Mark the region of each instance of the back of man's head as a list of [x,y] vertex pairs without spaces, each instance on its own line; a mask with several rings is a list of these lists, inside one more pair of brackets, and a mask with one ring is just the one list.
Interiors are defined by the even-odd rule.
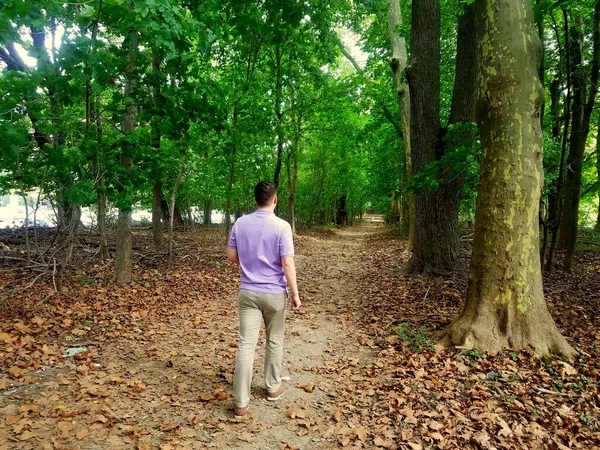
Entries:
[[264,181],[260,181],[256,186],[254,190],[254,194],[256,202],[259,207],[264,207],[269,205],[277,193],[277,187],[275,183]]

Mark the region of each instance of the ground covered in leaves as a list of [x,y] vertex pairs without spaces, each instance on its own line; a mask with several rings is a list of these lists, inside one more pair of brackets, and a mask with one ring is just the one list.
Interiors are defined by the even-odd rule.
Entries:
[[[341,448],[422,449],[588,449],[600,447],[599,346],[600,264],[597,252],[581,252],[573,276],[555,270],[545,282],[547,300],[557,323],[582,356],[576,361],[542,360],[525,353],[508,352],[492,357],[477,351],[446,350],[434,347],[435,337],[461,309],[465,284],[464,274],[451,279],[401,276],[404,243],[382,227],[365,224],[349,229],[300,235],[296,240],[300,288],[304,304],[301,314],[288,313],[286,336],[286,394],[276,405],[265,401],[262,379],[262,345],[255,364],[254,396],[248,417],[237,421],[232,414],[231,384],[237,333],[237,270],[224,260],[224,235],[220,229],[178,234],[175,266],[167,271],[159,256],[138,248],[134,283],[128,289],[116,287],[111,281],[112,268],[89,259],[67,278],[64,291],[56,294],[51,275],[36,277],[31,268],[14,269],[7,262],[0,273],[0,290],[6,311],[0,322],[0,449],[317,449]],[[140,232],[133,241],[149,243],[149,237]]]

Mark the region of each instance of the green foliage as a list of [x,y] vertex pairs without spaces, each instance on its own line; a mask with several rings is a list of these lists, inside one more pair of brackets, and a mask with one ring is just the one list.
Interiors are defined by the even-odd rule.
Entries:
[[[298,186],[294,210],[299,225],[316,226],[339,222],[341,212],[349,223],[366,210],[389,214],[392,200],[422,189],[435,189],[459,176],[464,179],[460,216],[468,221],[473,217],[479,177],[480,145],[474,123],[447,127],[443,143],[451,149],[442,159],[425,167],[406,184],[404,176],[405,150],[389,64],[388,0],[294,2],[142,0],[95,0],[83,2],[28,1],[4,0],[0,17],[0,70],[0,192],[42,190],[61,211],[73,203],[95,207],[101,194],[110,205],[127,210],[151,207],[153,187],[159,187],[164,204],[169,199],[185,156],[185,168],[175,203],[178,209],[197,219],[207,201],[222,212],[230,201],[232,214],[239,215],[253,210],[252,187],[259,180],[273,178],[279,137],[283,140],[279,214],[287,219],[295,156],[298,160]],[[546,26],[546,87],[553,79],[565,83],[561,8],[582,19],[585,25],[584,58],[588,66],[591,58],[592,1],[537,2],[536,13]],[[441,124],[448,118],[454,81],[457,17],[470,1],[446,1],[442,1],[441,82]],[[600,186],[591,139],[585,160],[581,220],[590,226],[595,217]],[[551,137],[552,119],[547,100],[544,128],[546,197],[557,179],[562,147],[560,137]],[[359,62],[364,71],[359,73],[341,54],[340,43],[350,39],[365,53]],[[396,32],[405,37],[410,55],[410,2],[400,2],[404,21]],[[135,130],[125,136],[121,131],[123,119],[130,105],[136,105]],[[128,45],[133,31],[139,39],[132,64]],[[127,75],[133,80],[132,93],[124,92]],[[123,168],[122,156],[131,159],[131,167]],[[280,55],[278,84],[277,51]]]
[[417,328],[409,322],[405,322],[399,327],[394,330],[399,337],[405,342],[410,350],[416,353],[421,353],[428,349],[433,349],[434,345],[428,340],[427,331],[423,328]]

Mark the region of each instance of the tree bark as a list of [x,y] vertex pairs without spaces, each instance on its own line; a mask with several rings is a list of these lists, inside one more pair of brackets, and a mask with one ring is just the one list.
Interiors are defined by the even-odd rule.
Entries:
[[[400,120],[402,125],[402,135],[404,147],[404,164],[402,180],[405,189],[410,180],[411,169],[410,104],[409,87],[402,77],[407,66],[407,51],[405,38],[400,33],[402,22],[400,0],[390,0],[388,14],[388,29],[391,47],[391,54],[390,64]],[[411,251],[414,240],[414,230],[415,199],[413,193],[406,192],[401,197],[402,205],[401,224],[400,228],[403,235],[408,237],[407,253]]]
[[231,150],[229,169],[229,177],[227,187],[227,193],[225,217],[225,233],[226,239],[228,239],[231,227],[231,199],[235,174],[235,163],[237,152],[238,115],[237,103],[235,103],[233,107],[232,120],[233,133],[234,135]]
[[[412,173],[418,173],[441,155],[438,139],[440,134],[440,35],[441,25],[439,0],[414,0],[412,6],[411,35],[411,61],[406,73],[410,91],[410,121]],[[458,256],[457,250],[458,238],[455,246],[451,241],[454,233],[443,225],[448,222],[444,213],[444,205],[438,204],[440,193],[426,188],[415,193],[415,235],[413,252],[407,272],[433,272],[453,265]]]
[[59,265],[56,280],[58,292],[62,292],[64,275],[67,267],[71,262],[74,249],[75,239],[75,234],[79,224],[81,215],[81,209],[79,205],[73,204],[71,210],[71,216],[68,222],[68,227],[69,231],[65,245],[65,252]]
[[465,308],[444,333],[443,343],[479,349],[493,353],[509,348],[516,350],[532,348],[540,355],[551,353],[573,357],[575,352],[560,333],[551,316],[544,300],[539,252],[539,203],[543,182],[542,164],[543,142],[539,117],[544,92],[536,71],[535,57],[540,55],[539,41],[534,31],[530,0],[483,0],[478,3],[480,80],[478,91],[477,119],[483,150],[481,178],[477,203],[473,250]]
[[174,185],[170,201],[170,216],[168,238],[168,246],[167,267],[170,268],[172,264],[173,233],[173,229],[175,213],[175,205],[177,192],[184,172],[186,161],[187,154],[184,154],[183,158],[177,178]]
[[290,108],[291,120],[294,131],[294,135],[292,145],[288,155],[287,166],[288,200],[288,212],[292,233],[296,234],[295,211],[295,202],[297,193],[298,179],[298,170],[300,147],[300,143],[302,132],[302,116],[297,114],[294,82],[293,78],[290,83]]
[[[411,149],[413,174],[420,172],[430,163],[441,160],[444,155],[453,149],[444,144],[440,122],[440,0],[418,0],[413,2],[411,32],[412,57],[407,73],[410,88],[411,120]],[[441,180],[438,188],[434,190],[427,188],[419,190],[415,196],[415,238],[412,256],[405,270],[409,272],[446,274],[455,271],[459,258],[459,238],[458,217],[463,177],[458,176],[449,181]],[[474,92],[477,80],[475,26],[473,6],[467,6],[464,13],[459,17],[455,82],[449,124],[473,122],[475,106]]]
[[[600,189],[600,124],[599,122],[596,140],[596,161],[597,179],[598,189]],[[595,229],[600,232],[600,192],[599,190],[598,198],[599,202],[598,203],[598,212],[597,219]]]
[[573,74],[573,122],[571,134],[569,155],[567,161],[567,177],[564,194],[564,208],[560,230],[560,241],[566,252],[563,268],[568,272],[572,271],[576,247],[579,217],[579,207],[581,195],[584,153],[590,126],[590,121],[593,110],[598,89],[598,82],[600,67],[600,2],[596,1],[594,9],[593,56],[590,77],[589,90],[586,104],[586,78],[581,66],[582,60],[583,34],[580,26],[571,27],[572,52],[573,62],[572,66]]
[[[541,9],[537,12],[536,21],[536,25],[541,48],[541,56],[538,63],[538,76],[541,83],[545,89],[545,41],[544,36],[545,32],[544,17],[544,12],[542,8],[542,4],[543,0],[536,0],[536,6]],[[545,97],[540,110],[540,118],[541,128],[543,132],[544,126],[545,104]]]
[[275,185],[279,186],[280,175],[282,166],[283,147],[284,143],[282,103],[282,79],[281,56],[281,46],[278,44],[275,51],[276,62],[276,75],[275,98],[275,111],[276,121],[277,143],[277,151],[276,164],[273,178]]
[[158,180],[154,180],[152,188],[153,193],[152,212],[152,218],[153,240],[156,249],[160,249],[164,244],[163,226],[162,219],[163,215],[162,206],[162,183]]
[[[567,93],[564,105],[564,124],[562,137],[561,154],[558,176],[554,196],[556,200],[555,205],[549,210],[548,227],[551,234],[551,241],[545,265],[545,271],[548,272],[552,269],[554,254],[557,242],[560,224],[563,211],[563,205],[564,197],[563,192],[565,165],[570,123],[571,121],[571,98],[572,94],[571,83],[571,54],[569,40],[570,30],[568,14],[564,8],[562,10],[565,40],[564,47],[565,58],[566,88]],[[559,39],[559,35],[557,31],[557,42]]]
[[[115,266],[116,280],[119,285],[126,285],[131,281],[132,263],[132,243],[131,220],[131,204],[120,207],[118,211]],[[126,135],[134,131],[137,111],[137,106],[134,97],[135,83],[133,73],[136,62],[139,37],[136,31],[132,30],[129,34],[128,39],[128,63],[126,71],[124,94],[127,103],[126,110],[122,123],[122,133]],[[121,156],[121,163],[126,177],[130,170],[131,164],[131,154],[130,143],[124,143]],[[128,198],[129,194],[126,192],[128,188],[129,180],[125,179],[123,182],[123,194]]]
[[212,223],[211,217],[212,207],[212,203],[210,199],[204,201],[203,223],[204,226],[210,226]]
[[160,249],[164,244],[164,240],[162,219],[163,215],[162,206],[162,188],[161,175],[158,166],[158,162],[160,158],[161,134],[160,126],[157,122],[158,118],[162,115],[158,113],[163,103],[161,91],[160,59],[156,51],[153,51],[152,60],[153,96],[154,106],[156,114],[152,123],[152,147],[154,148],[155,156],[153,171],[153,184],[152,189],[153,193],[152,212],[152,220],[153,240],[156,249]]

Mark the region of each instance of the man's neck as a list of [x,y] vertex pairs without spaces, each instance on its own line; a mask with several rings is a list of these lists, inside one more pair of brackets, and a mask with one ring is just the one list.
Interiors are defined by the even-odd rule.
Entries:
[[256,209],[258,210],[257,211],[270,213],[274,213],[274,207],[260,207]]

